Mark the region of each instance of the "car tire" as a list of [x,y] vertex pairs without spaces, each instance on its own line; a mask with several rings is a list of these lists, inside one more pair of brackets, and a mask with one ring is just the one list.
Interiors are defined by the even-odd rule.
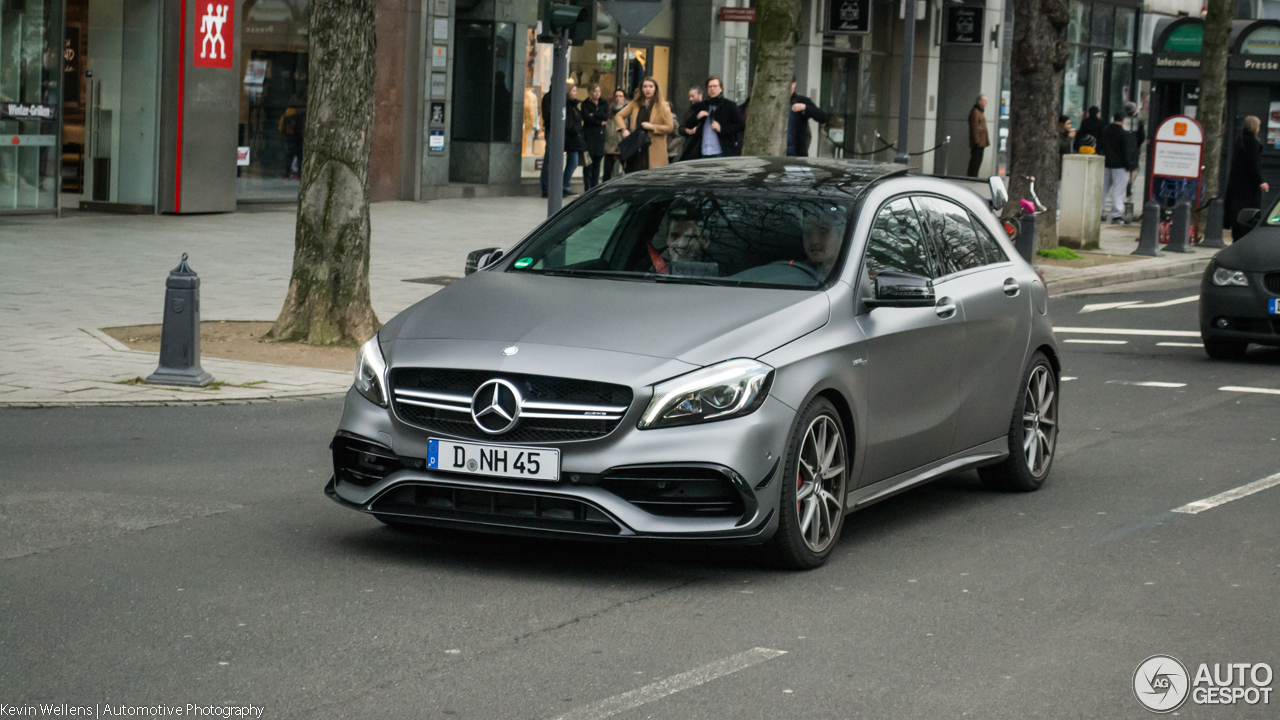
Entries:
[[824,564],[834,549],[844,525],[844,505],[851,465],[847,432],[834,405],[825,398],[819,397],[812,400],[800,415],[788,444],[782,478],[778,527],[772,539],[765,547],[767,558],[776,566],[789,569],[812,569]]
[[993,490],[1011,492],[1031,492],[1039,489],[1047,478],[1055,456],[1058,425],[1058,377],[1045,355],[1037,351],[1024,371],[1008,434],[1009,456],[998,464],[978,468],[979,476],[986,487]]
[[1241,360],[1246,354],[1248,343],[1244,341],[1225,338],[1203,337],[1203,343],[1206,354],[1211,358],[1217,360]]

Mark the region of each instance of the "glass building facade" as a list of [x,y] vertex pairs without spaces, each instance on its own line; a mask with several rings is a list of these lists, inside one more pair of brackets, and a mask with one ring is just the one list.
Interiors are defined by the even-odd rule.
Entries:
[[0,1],[0,211],[50,211],[56,208],[61,159],[59,131],[63,68],[62,57],[63,34],[62,0]]
[[1136,89],[1135,58],[1139,6],[1071,0],[1068,30],[1069,56],[1064,78],[1062,113],[1070,117],[1077,128],[1088,107],[1099,106],[1105,119],[1124,108],[1125,103],[1133,102],[1140,107],[1144,104]]

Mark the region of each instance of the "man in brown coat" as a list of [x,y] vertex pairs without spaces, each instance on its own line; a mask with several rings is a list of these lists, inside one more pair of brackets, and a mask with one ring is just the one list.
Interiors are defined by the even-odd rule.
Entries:
[[982,162],[985,149],[990,145],[984,112],[987,104],[987,99],[985,95],[979,95],[969,115],[969,133],[971,152],[967,175],[971,177],[978,177]]

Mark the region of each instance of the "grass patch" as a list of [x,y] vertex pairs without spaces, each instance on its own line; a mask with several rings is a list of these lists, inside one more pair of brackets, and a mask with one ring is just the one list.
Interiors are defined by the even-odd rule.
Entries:
[[1056,248],[1044,249],[1037,252],[1039,256],[1052,259],[1063,260],[1074,260],[1081,259],[1083,256],[1070,248],[1064,247],[1054,247]]

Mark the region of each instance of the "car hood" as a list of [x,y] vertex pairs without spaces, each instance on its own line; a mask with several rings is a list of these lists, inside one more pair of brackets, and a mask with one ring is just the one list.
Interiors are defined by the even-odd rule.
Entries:
[[1214,259],[1224,267],[1251,272],[1270,272],[1280,270],[1280,226],[1259,226],[1245,236],[1217,254]]
[[757,357],[823,326],[829,319],[831,305],[824,292],[812,291],[691,285],[545,276],[521,273],[479,272],[457,282],[409,308],[387,325],[381,341],[422,339],[488,341],[585,348],[674,359],[700,366],[735,357]]

